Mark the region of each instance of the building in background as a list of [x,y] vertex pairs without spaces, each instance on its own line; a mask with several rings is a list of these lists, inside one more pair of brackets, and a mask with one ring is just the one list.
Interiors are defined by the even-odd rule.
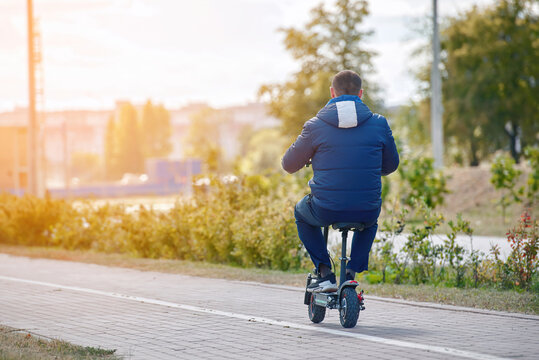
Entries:
[[3,125],[0,129],[0,192],[9,191],[18,194],[25,192],[28,186],[28,168],[27,164],[28,160],[28,145],[27,128],[15,125],[9,126]]
[[[115,114],[123,102],[118,101],[114,110],[78,110],[50,111],[45,113],[44,127],[42,135],[45,139],[44,154],[44,173],[47,188],[66,186],[66,174],[70,173],[66,168],[72,165],[72,156],[77,153],[92,154],[104,158],[104,142],[108,119]],[[26,108],[16,108],[12,111],[0,113],[0,191],[23,189],[27,186],[27,132],[28,112]],[[261,103],[251,103],[246,105],[223,108],[217,111],[225,113],[228,121],[220,127],[219,143],[227,159],[233,159],[239,152],[238,137],[244,127],[248,126],[254,130],[278,126],[279,120],[266,114],[266,106]],[[167,160],[178,160],[185,159],[185,149],[184,142],[192,116],[208,105],[202,103],[193,103],[178,109],[169,110],[171,117],[173,150]],[[142,106],[135,106],[139,111]]]

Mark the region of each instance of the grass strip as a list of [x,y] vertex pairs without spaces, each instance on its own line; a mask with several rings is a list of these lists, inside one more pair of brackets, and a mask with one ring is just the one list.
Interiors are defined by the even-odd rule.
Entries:
[[[45,258],[128,268],[146,271],[152,271],[222,279],[246,281],[304,287],[306,275],[304,272],[288,272],[255,268],[242,268],[226,265],[181,260],[136,258],[125,254],[111,254],[40,247],[9,246],[0,244],[0,253],[35,258]],[[363,281],[361,286],[367,294],[391,298],[452,305],[483,309],[539,315],[539,294],[535,293],[510,290],[500,290],[492,288],[454,288],[430,285],[390,284],[370,284]]]
[[43,359],[47,360],[51,359],[81,360],[106,359],[114,360],[122,358],[114,354],[116,350],[108,350],[99,348],[74,345],[65,341],[54,339],[50,340],[35,336],[26,331],[12,328],[0,325],[0,359],[5,360],[39,360]]

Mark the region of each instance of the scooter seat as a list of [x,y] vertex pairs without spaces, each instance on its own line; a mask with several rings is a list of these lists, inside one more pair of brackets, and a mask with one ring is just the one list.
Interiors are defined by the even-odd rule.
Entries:
[[363,231],[366,227],[365,223],[354,223],[344,222],[342,223],[338,223],[332,224],[333,229],[341,231]]

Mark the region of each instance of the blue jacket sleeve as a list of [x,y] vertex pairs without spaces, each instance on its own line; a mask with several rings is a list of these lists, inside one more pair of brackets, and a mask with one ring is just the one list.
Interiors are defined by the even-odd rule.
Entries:
[[382,154],[382,167],[381,172],[383,176],[389,175],[397,169],[399,164],[399,156],[393,136],[390,128],[386,121],[387,128],[385,131],[385,136]]
[[314,154],[314,149],[312,145],[311,132],[309,128],[309,122],[306,122],[301,133],[293,144],[289,147],[284,156],[282,160],[282,165],[283,169],[289,173],[293,173],[299,170],[306,165],[309,160]]

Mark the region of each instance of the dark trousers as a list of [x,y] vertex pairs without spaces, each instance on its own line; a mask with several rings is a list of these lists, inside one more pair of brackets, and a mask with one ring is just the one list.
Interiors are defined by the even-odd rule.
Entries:
[[369,254],[378,228],[377,220],[380,213],[380,209],[365,211],[332,211],[317,206],[311,194],[309,194],[302,199],[296,204],[294,212],[299,236],[317,269],[321,263],[325,264],[331,268],[331,263],[321,228],[337,222],[361,222],[375,224],[359,232],[355,232],[353,237],[350,258],[351,258],[346,267],[358,273],[368,270],[368,264]]

